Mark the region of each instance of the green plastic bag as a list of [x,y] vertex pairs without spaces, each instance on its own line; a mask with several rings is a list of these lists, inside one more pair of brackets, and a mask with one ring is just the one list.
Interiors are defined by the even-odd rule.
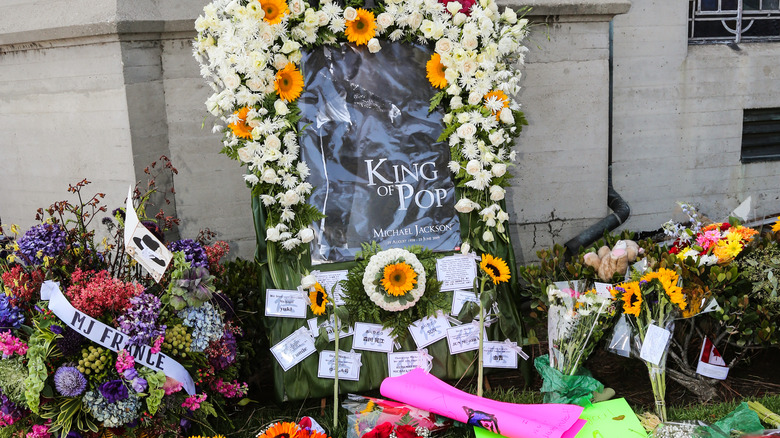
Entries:
[[746,402],[742,402],[736,409],[717,422],[709,426],[703,426],[697,432],[697,437],[710,438],[729,438],[731,435],[731,431],[736,431],[742,434],[763,431],[764,429],[757,413],[751,409]]
[[564,375],[556,369],[551,367],[549,363],[549,355],[543,355],[535,359],[534,363],[535,367],[544,380],[540,390],[543,394],[543,399],[544,403],[555,403],[574,404],[585,407],[590,406],[593,394],[593,392],[599,392],[604,389],[603,385],[591,375],[589,371],[581,366],[576,375]]

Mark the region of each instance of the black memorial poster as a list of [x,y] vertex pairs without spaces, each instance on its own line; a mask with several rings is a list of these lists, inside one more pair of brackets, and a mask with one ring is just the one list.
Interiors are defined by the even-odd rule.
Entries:
[[304,55],[303,66],[306,88],[298,103],[301,110],[302,156],[312,171],[308,181],[315,187],[309,202],[328,216],[314,225],[316,236],[311,248],[313,264],[353,260],[362,243],[376,241],[383,249],[419,245],[438,251],[453,250],[460,242],[459,222],[454,207],[454,186],[448,170],[449,146],[436,141],[443,129],[441,111],[428,113],[431,97],[437,92],[426,79],[426,64],[433,52],[423,47],[383,41],[381,51],[372,55],[365,47],[358,48],[350,45],[319,48]]

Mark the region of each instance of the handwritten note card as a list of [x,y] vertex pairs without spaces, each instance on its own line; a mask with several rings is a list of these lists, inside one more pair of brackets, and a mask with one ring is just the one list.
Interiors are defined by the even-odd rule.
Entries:
[[389,377],[397,377],[407,373],[412,370],[418,368],[426,369],[426,364],[422,355],[416,351],[411,352],[404,352],[388,353],[388,365]]
[[640,358],[648,362],[658,365],[663,355],[667,348],[671,333],[667,330],[653,324],[650,324],[640,351]]
[[307,303],[304,295],[300,291],[268,289],[266,295],[265,315],[269,316],[295,318],[306,318]]
[[517,358],[517,353],[504,342],[487,341],[483,343],[483,366],[487,368],[517,368],[518,363]]
[[391,335],[391,329],[384,329],[381,325],[358,322],[356,322],[354,327],[353,348],[361,350],[390,353],[393,349],[394,338]]
[[439,340],[444,339],[447,335],[447,330],[450,326],[448,321],[445,316],[441,314],[435,317],[427,317],[412,323],[409,329],[418,348],[423,348]]
[[314,341],[309,331],[306,327],[301,327],[272,347],[271,348],[272,353],[282,367],[285,372],[302,361],[310,355],[316,352]]
[[[333,317],[326,321],[322,321],[319,325],[317,324],[318,318],[315,317],[307,320],[307,323],[311,332],[312,332],[316,338],[319,334],[321,327],[325,329],[327,333],[329,342],[335,340],[334,329],[334,322]],[[353,328],[350,326],[342,324],[342,329],[340,333],[340,339],[346,337],[351,336],[354,332]]]
[[[450,354],[456,354],[468,351],[478,350],[479,346],[479,327],[475,324],[463,324],[463,325],[451,327],[447,329],[446,333]],[[488,339],[485,335],[483,339]]]
[[456,254],[457,255],[448,256],[437,260],[437,279],[442,282],[441,291],[450,291],[458,289],[472,289],[474,286],[474,281],[477,272],[476,267],[476,263],[473,256]]
[[336,305],[344,305],[343,294],[342,288],[338,283],[342,280],[346,280],[348,271],[346,270],[338,270],[336,271],[327,271],[319,272],[316,276],[317,280],[323,287],[328,295],[332,296]]
[[456,290],[453,292],[453,296],[451,308],[451,314],[455,316],[459,315],[462,308],[466,302],[472,302],[478,305],[479,303],[476,294],[472,291]]
[[[358,381],[361,367],[361,356],[359,353],[347,352],[340,350],[338,358],[339,379],[343,380]],[[321,351],[319,357],[318,378],[335,379],[335,351]]]
[[594,282],[594,286],[597,294],[600,298],[611,299],[612,297],[611,291],[613,286],[608,283]]

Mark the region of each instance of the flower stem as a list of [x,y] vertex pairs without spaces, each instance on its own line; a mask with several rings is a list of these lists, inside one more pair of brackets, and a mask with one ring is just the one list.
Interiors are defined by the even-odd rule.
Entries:
[[483,278],[480,285],[480,293],[478,298],[479,302],[479,333],[478,356],[478,369],[477,392],[477,397],[482,397],[483,393],[483,356],[484,328],[485,324],[484,317],[484,308],[482,296],[487,278]]
[[333,418],[334,431],[338,426],[338,397],[339,389],[338,391],[339,355],[339,344],[340,326],[338,316],[334,309],[333,315],[334,319],[335,346],[334,359],[335,364],[334,374],[335,372],[334,381],[334,395]]

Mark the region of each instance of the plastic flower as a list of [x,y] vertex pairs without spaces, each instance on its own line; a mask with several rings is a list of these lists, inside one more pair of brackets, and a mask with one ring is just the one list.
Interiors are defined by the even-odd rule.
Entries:
[[617,290],[623,292],[621,298],[623,301],[623,310],[625,314],[632,315],[638,317],[641,310],[643,299],[638,282],[622,283],[614,288]]
[[376,36],[376,30],[377,26],[373,12],[360,8],[356,10],[358,16],[353,20],[348,20],[346,23],[345,35],[349,41],[354,43],[358,46],[367,44],[369,40],[370,40]]
[[324,314],[328,300],[328,296],[322,285],[318,282],[312,286],[309,294],[309,298],[311,302],[310,307],[314,315],[320,315]]
[[292,438],[297,437],[300,430],[296,424],[292,422],[279,422],[272,425],[271,427],[261,434],[256,437],[258,438]]
[[511,278],[510,271],[505,261],[500,258],[494,257],[489,254],[483,254],[480,266],[481,270],[487,273],[495,285],[507,281]]
[[244,107],[234,113],[234,115],[237,115],[237,119],[235,123],[228,124],[228,128],[232,131],[235,136],[239,138],[250,139],[252,138],[252,129],[247,123],[246,119],[249,111],[249,107]]
[[274,89],[282,100],[289,102],[293,101],[298,98],[303,90],[304,84],[304,79],[301,73],[293,63],[288,63],[285,67],[276,74],[274,85]]
[[432,86],[439,88],[443,88],[447,86],[447,81],[445,75],[446,68],[441,61],[441,57],[438,53],[434,53],[431,58],[426,64],[427,77]]
[[391,264],[385,267],[381,283],[384,288],[390,295],[397,296],[402,296],[412,289],[417,282],[417,275],[409,264],[403,262],[399,263]]
[[76,397],[80,395],[85,391],[87,384],[86,378],[84,376],[77,368],[70,366],[63,366],[58,368],[54,375],[55,390],[65,397]]
[[289,11],[287,4],[284,0],[260,0],[261,6],[265,13],[263,20],[272,25],[280,23],[284,17]]
[[505,108],[509,108],[509,98],[503,91],[499,90],[493,90],[484,96],[485,103],[485,107],[488,109],[496,116],[497,120],[500,116],[500,112]]

